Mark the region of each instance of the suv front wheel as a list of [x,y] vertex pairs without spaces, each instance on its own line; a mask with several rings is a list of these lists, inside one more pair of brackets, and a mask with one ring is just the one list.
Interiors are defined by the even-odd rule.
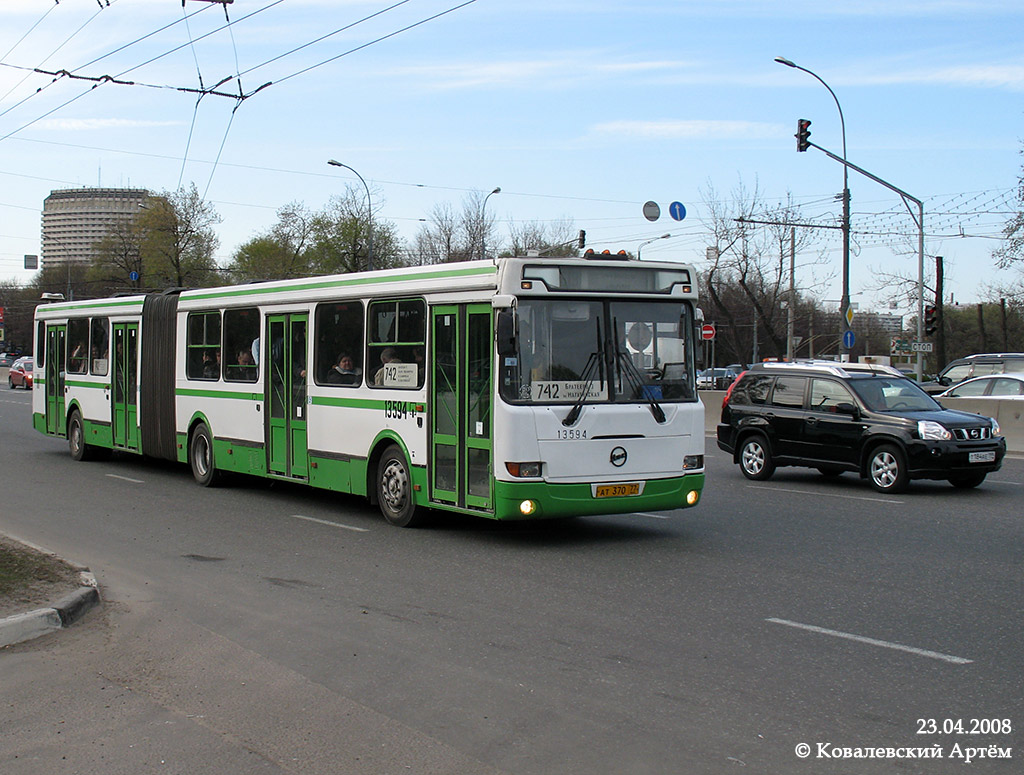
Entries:
[[909,479],[906,462],[902,452],[896,445],[886,444],[878,447],[872,451],[868,466],[868,473],[872,486],[878,491],[884,493],[898,493],[906,489]]
[[757,481],[769,479],[775,470],[775,465],[770,452],[767,440],[763,435],[755,434],[745,438],[740,448],[739,461],[742,472],[746,478]]

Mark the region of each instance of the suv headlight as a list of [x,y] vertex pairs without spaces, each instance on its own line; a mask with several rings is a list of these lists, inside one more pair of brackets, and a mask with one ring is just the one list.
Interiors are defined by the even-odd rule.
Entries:
[[991,432],[993,437],[997,437],[1001,435],[1001,430],[999,424],[995,418],[991,418],[992,428]]
[[949,440],[953,438],[951,432],[942,425],[933,421],[918,421],[918,433],[921,438],[927,440]]

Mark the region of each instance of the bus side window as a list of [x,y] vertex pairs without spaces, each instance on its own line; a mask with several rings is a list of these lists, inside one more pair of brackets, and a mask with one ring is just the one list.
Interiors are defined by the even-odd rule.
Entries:
[[90,374],[101,376],[108,374],[109,326],[108,317],[92,318],[91,328]]
[[362,302],[357,301],[323,303],[317,306],[315,316],[314,376],[316,384],[354,386],[362,383],[363,323],[364,319]]
[[367,343],[366,358],[367,383],[374,386],[407,389],[417,389],[423,385],[424,373],[422,362],[425,349],[426,305],[422,299],[402,299],[376,302],[369,305],[368,324],[369,334]]
[[68,328],[67,361],[66,372],[74,374],[83,374],[87,372],[89,347],[89,318],[73,318],[68,321]]
[[260,322],[260,313],[258,308],[253,308],[229,309],[224,312],[223,326],[224,342],[224,357],[226,361],[226,367],[224,371],[225,380],[250,383],[258,381],[258,368],[252,343],[259,338]]
[[187,328],[186,357],[186,375],[189,380],[215,380],[219,378],[220,370],[220,347],[221,321],[219,312],[189,313]]

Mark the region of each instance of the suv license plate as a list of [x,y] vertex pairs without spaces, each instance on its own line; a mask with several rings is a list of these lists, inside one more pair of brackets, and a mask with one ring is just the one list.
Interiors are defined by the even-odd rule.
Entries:
[[969,453],[969,463],[976,463],[995,462],[995,451],[984,451],[982,452],[973,452]]
[[640,482],[634,482],[632,483],[623,483],[611,485],[597,485],[595,489],[595,497],[600,498],[630,496],[640,495]]

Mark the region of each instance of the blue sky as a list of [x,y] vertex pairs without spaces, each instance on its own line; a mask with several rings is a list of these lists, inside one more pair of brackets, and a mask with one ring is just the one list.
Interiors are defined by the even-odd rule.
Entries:
[[[333,157],[358,170],[371,186],[379,214],[410,240],[438,202],[458,208],[468,192],[503,189],[487,203],[503,231],[509,223],[570,219],[596,249],[628,249],[667,232],[674,236],[645,246],[643,257],[703,263],[708,240],[703,191],[727,199],[740,182],[772,203],[790,194],[816,218],[839,213],[842,167],[813,149],[798,155],[793,137],[797,117],[812,119],[812,141],[839,154],[842,146],[836,105],[813,77],[773,62],[780,54],[817,73],[833,88],[844,110],[849,160],[926,201],[926,253],[946,256],[946,286],[958,302],[976,301],[984,284],[1013,279],[995,270],[990,254],[1011,207],[1021,164],[1024,81],[1024,5],[1017,0],[762,1],[758,0],[477,0],[457,8],[461,0],[236,0],[227,9],[233,25],[189,46],[188,42],[225,25],[223,7],[186,0],[187,26],[179,0],[59,0],[0,0],[0,269],[0,278],[30,279],[20,268],[24,253],[39,253],[39,210],[51,189],[101,185],[169,190],[193,182],[221,214],[219,259],[225,264],[236,246],[274,223],[278,207],[299,200],[316,209],[357,178],[325,163]],[[862,230],[851,265],[851,291],[867,308],[878,298],[870,289],[881,270],[916,275],[916,262],[897,233],[917,234],[898,196],[851,173],[853,227]],[[816,268],[822,298],[838,298],[841,244],[837,235],[823,241],[827,266]],[[644,220],[642,203],[682,201],[689,211],[684,222]],[[244,101],[177,90],[213,85],[240,72]],[[47,77],[22,67],[134,81],[135,86]],[[111,55],[112,51],[174,22],[178,24]],[[268,61],[334,31],[338,33],[275,61]],[[236,95],[237,79],[218,88]]]

